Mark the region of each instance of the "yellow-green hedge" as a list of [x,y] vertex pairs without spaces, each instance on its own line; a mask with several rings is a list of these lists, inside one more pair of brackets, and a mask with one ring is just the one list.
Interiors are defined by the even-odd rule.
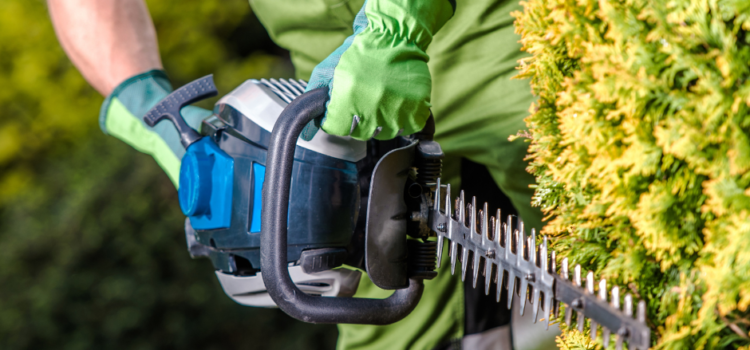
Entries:
[[[531,172],[537,176],[538,186],[534,200],[551,218],[543,233],[553,235],[556,250],[647,301],[653,344],[656,349],[747,349],[749,344],[750,266],[750,132],[750,1],[540,0],[528,0],[522,13],[517,13],[517,27],[530,58],[521,62],[521,77],[530,78],[533,91],[539,98],[527,120],[531,135]],[[570,333],[564,333],[562,343],[570,348],[592,348]]]

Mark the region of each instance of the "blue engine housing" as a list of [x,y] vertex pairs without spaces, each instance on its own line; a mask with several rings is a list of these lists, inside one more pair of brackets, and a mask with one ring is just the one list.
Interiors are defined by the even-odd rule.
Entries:
[[[214,108],[214,115],[203,122],[201,133],[204,137],[189,146],[182,163],[179,194],[181,208],[188,217],[198,244],[203,245],[215,268],[226,273],[239,274],[254,274],[260,266],[261,195],[266,163],[266,155],[274,122],[285,106],[304,89],[298,82],[249,80],[219,101]],[[360,210],[360,192],[357,162],[366,155],[366,143],[332,136],[319,131],[310,142],[299,140],[295,151],[288,218],[288,259],[290,263],[297,263],[303,250],[319,248],[345,248],[351,243]]]
[[183,157],[180,172],[180,186],[178,192],[180,206],[184,214],[189,217],[193,228],[201,230],[223,228],[230,227],[234,177],[234,160],[224,152],[209,138],[203,138],[188,147],[186,153]]

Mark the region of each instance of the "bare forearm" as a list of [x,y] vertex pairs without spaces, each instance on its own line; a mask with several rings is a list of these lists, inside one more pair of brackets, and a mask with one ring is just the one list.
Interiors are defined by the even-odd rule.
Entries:
[[74,64],[93,87],[105,96],[110,94],[114,88],[127,78],[149,70],[162,68],[154,26],[143,0],[48,0],[49,11],[60,43]]

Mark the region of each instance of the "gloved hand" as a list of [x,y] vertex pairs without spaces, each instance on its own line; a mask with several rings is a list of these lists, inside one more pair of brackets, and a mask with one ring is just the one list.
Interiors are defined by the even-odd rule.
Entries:
[[373,137],[380,140],[392,139],[400,134],[407,135],[421,130],[430,114],[431,77],[427,64],[429,58],[426,50],[436,32],[452,17],[456,1],[444,0],[367,0],[356,16],[353,27],[354,33],[337,49],[314,69],[306,91],[327,86],[330,98],[324,118],[310,124],[302,132],[302,139],[311,140],[319,127],[331,135],[350,136],[364,141]]
[[[143,121],[143,116],[155,105],[173,90],[171,84],[163,70],[153,70],[132,77],[121,83],[103,103],[100,113],[100,127],[106,133],[116,137],[142,152],[151,155],[174,183],[177,188],[179,184],[179,173],[181,160],[186,151],[181,144],[179,135],[172,124],[168,121],[161,121],[153,127],[148,127]],[[189,126],[198,130],[202,120],[211,115],[211,111],[192,106],[187,106],[180,111],[184,119]]]

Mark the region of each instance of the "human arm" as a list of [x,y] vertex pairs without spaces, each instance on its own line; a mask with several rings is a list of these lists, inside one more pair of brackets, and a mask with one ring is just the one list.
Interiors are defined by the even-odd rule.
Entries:
[[[124,141],[138,150],[151,155],[165,171],[176,186],[182,157],[185,151],[179,141],[179,136],[169,122],[162,122],[152,127],[146,126],[142,119],[147,111],[172,91],[172,86],[162,68],[154,26],[143,0],[48,0],[49,11],[57,34],[62,46],[72,61],[90,84],[106,97],[100,115],[100,125],[103,131]],[[188,106],[183,109],[182,114],[187,123],[195,129],[199,126],[201,120],[208,116],[210,112],[196,107]]]
[[153,69],[162,69],[155,29],[147,8],[143,0],[120,0],[112,1],[90,0],[48,0],[49,12],[59,41],[73,63],[92,86],[104,96],[108,96],[117,86],[128,78]]

